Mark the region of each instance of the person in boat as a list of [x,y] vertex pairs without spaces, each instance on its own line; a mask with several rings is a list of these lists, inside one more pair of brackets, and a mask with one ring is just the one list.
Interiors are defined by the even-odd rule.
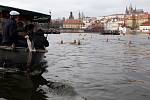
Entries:
[[18,22],[17,25],[17,30],[18,34],[16,46],[19,47],[28,47],[27,42],[28,41],[24,38],[26,34],[25,28],[27,27],[24,27],[24,23],[22,22]]
[[44,48],[49,46],[49,43],[47,39],[44,35],[44,31],[42,29],[38,29],[33,36],[32,39],[33,40],[35,49],[46,49]]
[[18,16],[20,13],[16,11],[12,11],[8,14],[10,14],[10,18],[5,22],[4,23],[3,27],[2,40],[2,45],[6,45],[9,46],[13,45],[14,46],[16,44],[17,40],[18,33],[17,32],[17,22]]
[[25,30],[26,36],[27,34],[30,38],[31,41],[34,34],[34,26],[35,28],[34,24],[29,24],[25,26]]
[[[26,25],[25,27],[23,27],[22,24],[20,28],[18,27],[18,37],[17,37],[17,42],[16,42],[16,45],[17,47],[28,47],[28,44],[27,44],[27,39],[25,38],[26,35],[28,35],[30,39],[30,41],[32,40],[32,36],[35,33],[33,31],[34,30],[34,25],[33,24],[28,24],[28,25]],[[18,23],[21,24],[21,23]],[[18,25],[18,26],[20,26]]]
[[24,32],[24,23],[20,21],[17,23],[17,30],[19,35],[22,35],[22,32]]
[[[29,24],[25,26],[23,30],[23,33],[22,31],[18,39],[17,46],[22,47],[28,47],[27,40],[25,37],[28,36],[30,41],[32,42],[33,45],[33,43],[32,39],[34,32],[34,25],[33,24]],[[33,46],[32,47],[33,49]]]
[[34,31],[34,27],[36,27],[32,24],[30,24],[25,27],[26,32],[29,37],[29,38],[32,43],[34,48],[37,49],[46,49],[44,48],[49,46],[49,43],[44,35],[44,31],[42,29],[38,29],[35,33]]

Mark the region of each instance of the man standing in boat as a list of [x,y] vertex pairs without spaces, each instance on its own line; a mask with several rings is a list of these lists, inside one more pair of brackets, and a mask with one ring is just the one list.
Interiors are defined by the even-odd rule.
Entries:
[[21,14],[20,13],[16,11],[12,11],[8,14],[10,14],[10,17],[4,24],[2,38],[2,44],[7,46],[11,46],[14,47],[17,41],[18,34],[17,31],[17,23],[16,19],[19,17],[17,16]]

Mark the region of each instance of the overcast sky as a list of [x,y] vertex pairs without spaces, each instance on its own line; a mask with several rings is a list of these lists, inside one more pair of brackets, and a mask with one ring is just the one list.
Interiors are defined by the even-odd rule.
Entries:
[[87,16],[92,16],[96,17],[104,15],[108,15],[118,13],[124,13],[124,11],[126,7],[126,5],[130,5],[131,2],[134,8],[135,6],[140,9],[144,9],[146,11],[150,12],[150,0],[0,0],[0,4],[2,5],[14,7],[23,9],[35,11],[47,14],[49,13],[49,9],[52,13],[52,18],[58,18],[67,17],[69,16],[69,12],[72,11],[74,16],[77,17],[79,12],[79,11],[84,13],[86,17]]

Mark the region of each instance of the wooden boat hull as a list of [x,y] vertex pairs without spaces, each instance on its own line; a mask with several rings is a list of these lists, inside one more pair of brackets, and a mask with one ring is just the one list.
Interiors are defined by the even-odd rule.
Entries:
[[0,61],[3,65],[3,63],[16,64],[24,64],[28,65],[39,64],[43,59],[46,52],[47,51],[42,51],[38,52],[40,51],[36,52],[38,51],[34,52],[30,52],[25,48],[17,48],[13,49],[10,47],[8,47],[0,46]]

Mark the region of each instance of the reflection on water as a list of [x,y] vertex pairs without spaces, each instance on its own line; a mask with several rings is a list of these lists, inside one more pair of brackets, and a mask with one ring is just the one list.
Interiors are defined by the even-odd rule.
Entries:
[[13,68],[4,68],[6,69],[1,69],[0,76],[0,96],[1,98],[5,98],[7,100],[45,100],[46,96],[42,93],[39,91],[37,91],[37,89],[39,86],[40,85],[45,84],[45,79],[40,75],[42,71],[42,68],[41,70],[37,69],[39,70],[35,69],[40,73],[33,75],[32,76],[32,72],[20,71],[18,69],[14,70]]
[[[48,80],[55,80],[57,81],[71,84],[79,94],[87,98],[87,100],[149,100],[150,96],[149,91],[150,93],[150,76],[149,78],[150,72],[150,41],[147,35],[139,35],[117,36],[105,36],[97,34],[83,34],[68,34],[52,35],[48,37],[51,42],[51,46],[47,55],[47,58],[49,67],[47,68],[48,72],[42,75]],[[81,45],[69,44],[75,40],[80,40]],[[61,40],[63,40],[64,44],[61,44]]]
[[[42,75],[45,72],[47,67],[45,62],[45,64],[38,65],[34,66],[29,66],[31,67],[27,70],[23,70],[19,68],[0,68],[0,100],[2,99],[3,100],[49,100],[50,96],[50,95],[61,96],[67,96],[65,100],[70,100],[69,98],[75,98],[71,100],[85,100],[84,99],[84,98],[78,95],[78,94],[74,89],[72,86],[58,82],[47,81]],[[44,63],[43,61],[42,63]],[[19,65],[18,67],[20,67]]]
[[[105,36],[97,34],[88,34],[85,33],[81,34],[67,34],[53,35],[55,34],[49,36],[50,44],[49,51],[46,55],[45,60],[48,62],[42,62],[42,65],[30,66],[29,70],[17,68],[18,66],[14,68],[4,67],[0,67],[0,99],[2,98],[8,100],[149,100],[150,96],[150,61],[150,41],[146,35],[115,36]],[[74,40],[80,40],[80,45],[74,44]],[[63,40],[63,43],[60,41]]]

